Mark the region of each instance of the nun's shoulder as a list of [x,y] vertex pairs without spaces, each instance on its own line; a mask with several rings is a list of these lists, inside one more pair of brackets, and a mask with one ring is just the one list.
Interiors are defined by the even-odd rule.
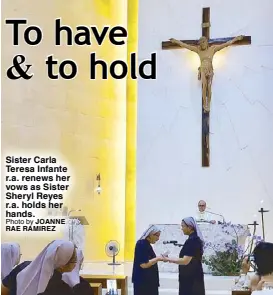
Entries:
[[16,266],[12,271],[15,275],[16,275],[26,268],[26,267],[30,265],[31,261],[25,261],[21,263]]
[[14,279],[16,282],[17,275],[28,266],[31,262],[32,261],[24,261],[16,266],[2,281],[2,283],[5,287],[10,288],[12,288],[12,283],[14,286]]
[[186,240],[187,242],[187,244],[193,245],[193,244],[197,245],[195,244],[201,244],[202,242],[202,241],[197,235],[193,235],[189,237],[190,238]]
[[147,240],[145,239],[139,239],[136,243],[136,247],[147,247],[148,243],[149,244]]
[[72,288],[74,292],[74,294],[89,295],[94,295],[94,291],[90,284],[85,279],[81,277],[80,278],[80,283],[76,285]]

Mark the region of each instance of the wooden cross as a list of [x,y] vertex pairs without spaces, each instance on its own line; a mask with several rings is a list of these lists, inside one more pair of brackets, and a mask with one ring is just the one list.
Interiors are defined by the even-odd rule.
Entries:
[[[210,120],[209,112],[205,111],[202,103],[202,167],[210,167],[210,157],[209,136],[210,132],[209,128]],[[220,45],[232,40],[235,37],[222,38],[214,39],[210,39],[210,8],[203,8],[202,25],[202,36],[207,38],[209,42],[209,46],[216,45]],[[181,49],[181,47],[169,41],[162,41],[162,49],[166,50],[171,49]],[[232,45],[247,45],[251,44],[251,36],[244,36],[242,40],[236,42]],[[181,42],[191,45],[198,46],[200,40],[181,40]]]
[[256,231],[256,227],[260,224],[257,223],[257,221],[252,222],[254,223],[248,224],[250,226],[254,226],[254,231]]

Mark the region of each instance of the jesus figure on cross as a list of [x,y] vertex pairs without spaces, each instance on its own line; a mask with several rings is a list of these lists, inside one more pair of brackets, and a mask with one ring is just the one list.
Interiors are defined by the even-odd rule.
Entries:
[[198,54],[200,59],[201,64],[198,70],[198,80],[201,80],[202,84],[202,96],[204,112],[210,112],[211,93],[211,89],[214,72],[213,69],[213,58],[215,53],[243,39],[245,36],[239,36],[225,43],[218,45],[209,46],[208,39],[205,37],[201,37],[199,40],[198,46],[190,45],[178,40],[171,38],[170,41],[174,44],[194,52]]

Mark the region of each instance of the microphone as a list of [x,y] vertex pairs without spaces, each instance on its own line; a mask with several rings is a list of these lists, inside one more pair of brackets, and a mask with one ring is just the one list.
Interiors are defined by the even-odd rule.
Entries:
[[169,241],[163,241],[163,244],[177,244],[178,242],[179,241],[171,240]]
[[226,223],[225,220],[224,216],[220,214],[209,211],[204,211],[214,215],[222,217],[223,221],[223,223]]

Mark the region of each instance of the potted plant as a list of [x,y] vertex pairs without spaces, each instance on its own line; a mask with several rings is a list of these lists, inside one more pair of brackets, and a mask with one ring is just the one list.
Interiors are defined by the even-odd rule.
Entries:
[[230,223],[222,224],[222,229],[225,233],[231,237],[231,242],[214,244],[210,242],[205,243],[204,247],[213,250],[213,254],[208,256],[204,256],[203,263],[208,266],[212,273],[212,275],[219,276],[238,276],[240,273],[242,262],[244,258],[250,250],[252,243],[254,246],[261,241],[261,236],[252,236],[247,229],[248,233],[249,241],[245,247],[239,244],[239,232],[245,229],[240,225],[234,225]]

